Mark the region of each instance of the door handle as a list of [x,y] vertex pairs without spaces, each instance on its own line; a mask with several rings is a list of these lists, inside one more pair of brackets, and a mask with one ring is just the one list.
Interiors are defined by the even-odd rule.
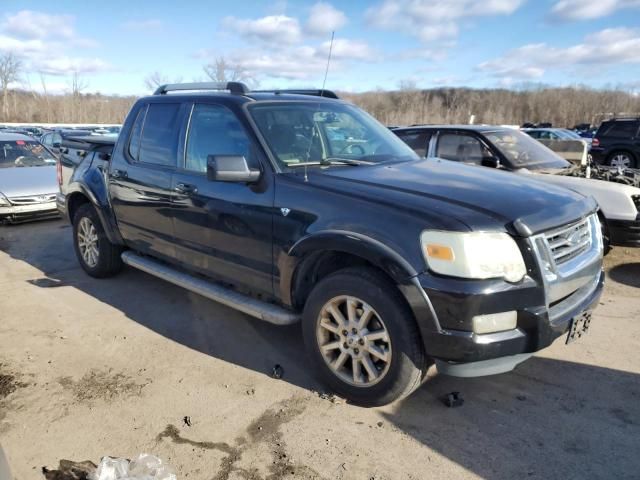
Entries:
[[124,170],[117,169],[113,169],[115,170],[112,170],[111,175],[112,178],[127,178],[128,176],[128,172]]
[[182,183],[178,183],[174,188],[174,192],[175,191],[182,194],[189,195],[197,192],[197,190],[196,186],[189,184]]

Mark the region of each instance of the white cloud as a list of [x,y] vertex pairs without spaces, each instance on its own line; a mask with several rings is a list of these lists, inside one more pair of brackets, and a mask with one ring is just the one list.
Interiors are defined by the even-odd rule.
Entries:
[[322,36],[334,31],[338,30],[347,23],[347,18],[344,12],[337,9],[328,3],[322,2],[318,2],[312,6],[305,28],[308,33],[312,35]]
[[112,70],[110,64],[98,58],[85,58],[60,56],[52,59],[44,59],[38,62],[38,71],[44,74],[51,75],[67,75],[76,72],[80,74],[88,74],[102,72]]
[[223,26],[249,39],[258,40],[268,43],[277,44],[292,44],[301,40],[301,30],[300,25],[297,19],[283,15],[270,15],[255,20],[245,19],[240,19],[233,17],[227,17],[222,21]]
[[577,66],[590,67],[629,63],[640,63],[640,30],[624,28],[614,28],[602,30],[587,36],[582,43],[563,48],[550,46],[544,43],[530,44],[511,50],[501,57],[480,64],[475,68],[496,77],[515,79],[532,80],[541,78],[548,69],[569,69]]
[[553,19],[558,20],[586,20],[600,18],[611,14],[622,9],[640,8],[640,0],[560,0],[555,3],[552,8],[549,16]]
[[[286,46],[278,49],[268,48],[258,51],[254,48],[234,51],[228,53],[227,58],[230,64],[245,72],[251,77],[259,81],[263,78],[293,80],[308,80],[315,83],[325,71],[330,42],[328,41],[316,46],[303,45],[299,46]],[[338,38],[334,40],[332,54],[331,71],[336,71],[344,69],[352,62],[366,62],[378,60],[378,55],[366,42]],[[210,51],[201,51],[197,54],[199,58],[211,58],[220,52]]]
[[13,14],[6,14],[3,22],[0,26],[1,30],[14,37],[21,39],[33,39],[56,38],[71,39],[74,35],[74,17],[70,15],[56,15],[48,14],[27,10],[23,10]]
[[[376,54],[370,46],[366,42],[355,40],[350,40],[342,38],[338,38],[334,40],[332,50],[332,60],[356,60],[369,61],[374,60]],[[322,43],[316,52],[316,55],[326,59],[328,55],[331,42],[327,41]]]
[[146,31],[151,30],[156,30],[162,28],[164,24],[161,19],[150,18],[152,19],[146,19],[132,20],[125,22],[121,25],[123,29],[130,30],[142,30]]
[[482,2],[475,0],[385,0],[365,11],[365,17],[368,23],[375,27],[409,34],[425,42],[430,42],[453,39],[457,37],[461,21],[478,17],[501,15],[508,15],[514,12],[523,4],[525,0],[487,0]]
[[75,72],[83,74],[93,73],[113,69],[108,63],[100,58],[71,55],[75,50],[80,49],[95,48],[98,44],[95,40],[78,36],[74,30],[75,17],[71,15],[53,15],[27,10],[23,10],[16,13],[5,14],[3,19],[0,23],[0,52],[13,53],[22,59],[26,73],[33,72],[40,72],[52,75],[67,75]]

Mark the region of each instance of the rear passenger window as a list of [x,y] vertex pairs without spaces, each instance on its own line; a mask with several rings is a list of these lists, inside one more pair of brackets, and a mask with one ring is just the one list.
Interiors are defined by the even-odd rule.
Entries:
[[128,148],[129,154],[136,162],[139,158],[140,142],[144,118],[147,110],[146,106],[139,110],[135,122],[133,126]]
[[629,138],[635,136],[637,132],[640,125],[638,122],[632,121],[618,121],[610,123],[612,124],[604,131],[604,136],[620,138]]
[[187,141],[185,164],[185,169],[197,172],[206,172],[208,155],[233,155],[244,156],[251,165],[249,139],[243,127],[234,113],[222,106],[205,104],[196,104],[193,109]]
[[425,157],[427,153],[428,144],[431,136],[431,132],[421,131],[413,132],[398,132],[399,139],[400,138],[421,157]]
[[176,162],[177,146],[178,140],[180,103],[170,104],[162,103],[160,104],[149,104],[143,126],[140,144],[139,157],[140,162],[166,166],[174,166]]
[[481,164],[485,149],[478,139],[469,135],[446,133],[441,133],[438,138],[436,156],[444,159],[479,165]]

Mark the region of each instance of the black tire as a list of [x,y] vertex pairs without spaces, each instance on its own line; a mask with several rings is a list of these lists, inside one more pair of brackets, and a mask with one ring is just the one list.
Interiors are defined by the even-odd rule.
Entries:
[[[365,406],[377,406],[384,405],[407,396],[419,386],[425,376],[428,365],[420,334],[411,311],[398,290],[385,276],[370,268],[353,267],[338,271],[321,280],[313,289],[306,302],[303,314],[303,332],[305,344],[313,367],[320,377],[331,389],[354,404]],[[370,386],[358,386],[348,383],[331,369],[320,350],[319,330],[320,314],[324,306],[331,300],[343,296],[356,297],[371,306],[386,327],[391,354],[390,360],[379,380]],[[352,357],[347,357],[345,365],[353,368]],[[374,361],[379,362],[377,358],[370,356]],[[370,379],[370,374],[363,372]]]
[[616,156],[624,156],[628,157],[629,161],[629,168],[638,168],[637,160],[634,155],[630,152],[622,150],[617,150],[619,151],[615,151],[608,155],[606,163],[607,165],[612,166],[612,162]]
[[[123,264],[120,256],[122,252],[122,247],[112,244],[108,239],[97,213],[91,204],[82,204],[75,213],[73,220],[74,249],[79,262],[86,273],[95,278],[103,278],[112,276],[118,273],[122,268]],[[78,233],[82,219],[86,219],[95,229],[97,236],[97,260],[94,265],[88,264],[80,250]]]

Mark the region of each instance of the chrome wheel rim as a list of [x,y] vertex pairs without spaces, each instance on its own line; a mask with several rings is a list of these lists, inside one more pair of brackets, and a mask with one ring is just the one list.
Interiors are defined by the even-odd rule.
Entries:
[[331,299],[323,306],[317,320],[316,336],[320,352],[325,362],[335,375],[348,384],[359,387],[370,387],[381,381],[387,374],[391,363],[392,351],[389,333],[382,319],[372,307],[357,297],[349,296],[339,296]]
[[99,260],[98,239],[97,231],[94,225],[90,219],[84,216],[79,222],[77,236],[78,246],[82,257],[86,265],[92,268],[96,266]]
[[613,156],[611,160],[611,166],[618,167],[629,167],[631,162],[631,161],[628,155],[624,154],[618,154],[614,156]]

